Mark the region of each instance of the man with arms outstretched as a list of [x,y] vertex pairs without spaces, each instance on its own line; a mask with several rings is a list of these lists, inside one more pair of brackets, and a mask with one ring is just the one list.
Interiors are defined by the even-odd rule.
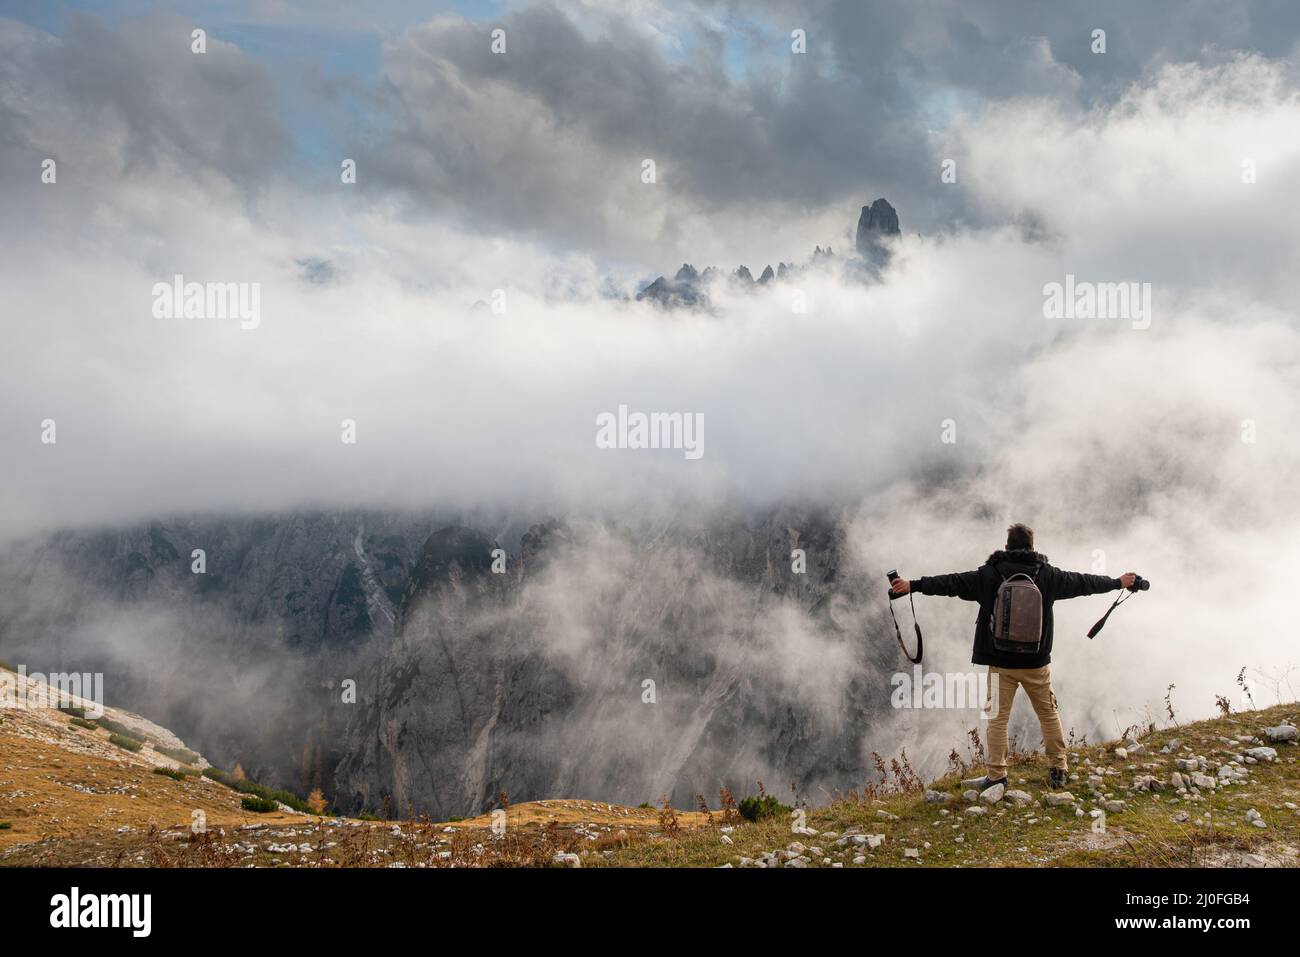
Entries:
[[[972,662],[989,666],[990,689],[996,688],[998,709],[988,726],[987,774],[980,784],[981,790],[1007,782],[1008,725],[1016,690],[1023,686],[1038,717],[1050,767],[1049,784],[1053,789],[1065,787],[1068,771],[1067,752],[1056,700],[1051,685],[1050,662],[1053,634],[1052,602],[1131,587],[1137,577],[1132,571],[1118,578],[1059,570],[1048,563],[1047,557],[1033,550],[1033,530],[1021,523],[1009,527],[1005,549],[992,553],[984,564],[974,571],[893,581],[891,589],[895,595],[916,593],[959,598],[979,603]],[[995,646],[992,620],[999,589],[1012,575],[1029,576],[1041,594],[1042,612],[1041,640],[1031,653],[1002,650]]]

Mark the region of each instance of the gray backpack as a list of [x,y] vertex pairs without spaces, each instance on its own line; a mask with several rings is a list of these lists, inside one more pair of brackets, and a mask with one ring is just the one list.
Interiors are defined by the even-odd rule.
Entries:
[[990,623],[995,649],[999,651],[1026,654],[1036,654],[1041,647],[1043,619],[1043,597],[1030,574],[1016,573],[1004,579],[997,591]]

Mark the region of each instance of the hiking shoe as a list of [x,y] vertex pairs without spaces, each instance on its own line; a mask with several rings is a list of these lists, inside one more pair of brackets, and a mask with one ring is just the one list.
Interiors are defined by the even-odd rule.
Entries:
[[974,787],[981,792],[985,791],[999,784],[1004,786],[1008,784],[1008,778],[1004,777],[997,779],[991,779],[986,774]]
[[1051,768],[1049,774],[1049,787],[1053,790],[1057,790],[1066,787],[1068,780],[1068,773],[1066,769]]

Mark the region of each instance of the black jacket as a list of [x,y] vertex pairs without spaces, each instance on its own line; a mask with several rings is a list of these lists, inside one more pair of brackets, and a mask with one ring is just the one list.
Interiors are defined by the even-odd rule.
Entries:
[[[1121,588],[1121,582],[1116,578],[1060,570],[1049,564],[1046,556],[1031,550],[1000,550],[991,554],[985,564],[973,571],[917,578],[911,581],[911,589],[916,593],[959,598],[979,603],[972,659],[973,664],[1009,668],[1036,668],[1049,664],[1053,638],[1053,619],[1052,606],[1054,601],[1105,592]],[[989,624],[998,588],[1004,579],[1015,573],[1027,573],[1032,576],[1043,597],[1043,639],[1039,652],[1034,655],[999,652],[994,648]]]

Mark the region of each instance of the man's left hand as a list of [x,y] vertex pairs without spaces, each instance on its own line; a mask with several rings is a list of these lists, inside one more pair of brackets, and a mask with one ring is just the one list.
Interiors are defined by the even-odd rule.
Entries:
[[893,580],[891,584],[891,590],[894,594],[899,595],[907,594],[911,589],[911,581],[900,577]]

